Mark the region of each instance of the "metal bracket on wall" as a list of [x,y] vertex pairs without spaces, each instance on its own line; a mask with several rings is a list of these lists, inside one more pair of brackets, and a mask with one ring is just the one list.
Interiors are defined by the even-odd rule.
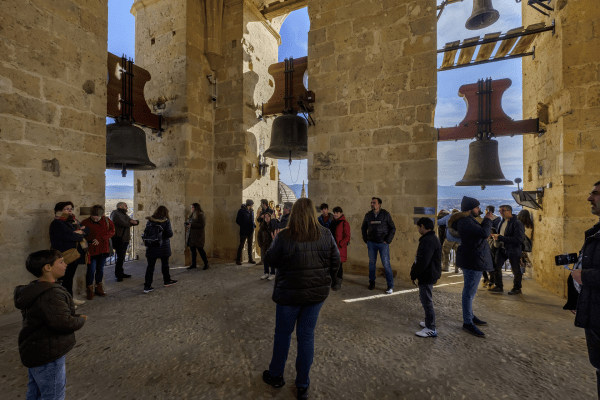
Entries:
[[[554,11],[554,9],[548,5],[553,1],[551,0],[528,0],[528,5],[537,11],[547,16],[551,16],[550,15],[536,7],[536,5],[548,11]],[[522,0],[516,0],[516,3],[521,3]]]
[[439,12],[437,16],[437,20],[438,22],[444,10],[447,5],[452,4],[459,2],[461,2],[464,0],[444,0],[441,5],[437,6],[437,10],[439,10]]

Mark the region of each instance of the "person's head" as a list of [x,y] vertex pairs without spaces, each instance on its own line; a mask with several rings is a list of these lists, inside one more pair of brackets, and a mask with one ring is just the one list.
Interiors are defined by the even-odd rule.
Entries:
[[286,215],[290,213],[293,206],[293,203],[291,202],[285,202],[284,205],[283,210],[283,214]]
[[266,210],[267,209],[269,204],[268,200],[264,199],[261,199],[261,206],[263,210]]
[[71,201],[67,201],[65,202],[60,202],[55,205],[54,210],[55,213],[60,212],[69,214],[73,214],[74,212],[74,205]]
[[264,221],[268,224],[269,224],[272,218],[272,214],[270,212],[266,212],[268,213],[265,213],[263,217],[264,217]]
[[329,207],[328,204],[324,203],[322,203],[319,208],[322,215],[324,216],[328,216],[329,211]]
[[525,228],[528,228],[533,229],[533,220],[531,216],[531,214],[528,210],[522,209],[517,215],[517,219],[522,222]]
[[253,200],[249,199],[247,199],[245,203],[245,204],[248,209],[252,209],[254,204]]
[[160,205],[155,211],[152,216],[153,219],[160,220],[169,219],[169,213],[168,209],[164,206]]
[[200,213],[204,212],[203,211],[199,203],[194,203],[191,205],[191,209],[192,213],[196,212]]
[[587,200],[590,201],[592,214],[597,215],[595,216],[600,216],[600,181],[599,181],[594,184],[594,185]]
[[97,222],[101,219],[104,214],[104,208],[100,205],[94,205],[90,210],[90,214],[91,218],[93,221]]
[[420,235],[424,235],[428,232],[434,229],[434,225],[433,221],[429,218],[425,217],[421,217],[417,222],[418,231]]
[[450,213],[447,210],[443,209],[441,209],[438,213],[438,219],[441,218],[442,218],[448,215]]
[[373,197],[370,204],[371,205],[371,209],[377,212],[381,209],[382,201],[380,198],[374,197]]
[[123,202],[118,202],[116,207],[118,208],[116,209],[124,209],[126,212],[128,208],[127,203]]
[[45,277],[52,281],[60,278],[65,275],[66,267],[62,253],[57,250],[42,250],[30,254],[26,261],[26,269],[37,278]]
[[343,211],[341,207],[338,206],[333,208],[333,213],[334,219],[338,220],[343,215]]
[[499,207],[499,212],[502,218],[504,219],[508,219],[512,218],[512,207],[509,205],[502,205],[500,206]]
[[465,195],[462,199],[461,204],[461,210],[462,212],[469,211],[470,215],[475,218],[479,216],[481,211],[479,206],[480,202],[477,200],[473,198],[466,196]]
[[489,212],[491,212],[493,214],[495,211],[495,206],[491,205],[488,205],[486,208],[486,213]]
[[297,201],[293,205],[287,229],[283,231],[292,239],[298,242],[312,242],[317,240],[321,237],[320,226],[316,218],[315,207],[311,199],[306,198],[302,198]]
[[278,203],[275,208],[277,212],[281,212],[281,207]]

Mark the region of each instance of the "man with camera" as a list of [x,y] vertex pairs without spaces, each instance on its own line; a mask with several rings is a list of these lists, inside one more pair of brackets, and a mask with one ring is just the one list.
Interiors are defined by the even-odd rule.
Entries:
[[[600,221],[590,229],[585,232],[585,241],[580,253],[578,264],[582,265],[580,269],[574,269],[571,273],[573,279],[580,287],[580,292],[577,304],[577,311],[574,325],[585,329],[586,340],[590,362],[596,369],[598,393],[600,399]],[[600,180],[594,186],[587,200],[591,202],[591,213],[600,217]]]
[[494,263],[494,287],[488,290],[493,293],[503,293],[502,268],[506,261],[509,260],[514,277],[513,288],[507,293],[510,295],[521,294],[522,280],[522,274],[520,266],[520,260],[522,253],[522,248],[525,232],[522,222],[517,219],[516,215],[512,214],[512,207],[508,205],[500,205],[499,211],[503,219],[498,229],[498,233],[491,235],[494,240],[494,245],[496,248],[496,253]]

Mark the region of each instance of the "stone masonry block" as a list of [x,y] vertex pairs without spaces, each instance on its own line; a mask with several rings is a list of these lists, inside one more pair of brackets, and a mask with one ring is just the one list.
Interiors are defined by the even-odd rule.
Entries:
[[81,112],[67,108],[62,108],[59,125],[65,128],[86,132],[99,135],[101,134],[105,134],[105,129],[106,121],[104,116],[99,116],[91,113]]
[[411,125],[415,122],[416,112],[416,108],[404,108],[406,109],[394,110],[388,110],[382,111],[378,113],[378,119],[379,127],[393,126],[404,125]]
[[407,131],[400,127],[395,127],[391,128],[385,128],[374,130],[372,140],[374,146],[394,144],[403,143],[407,143],[411,141],[412,137],[411,133]]
[[24,132],[24,123],[20,120],[15,119],[4,116],[0,117],[0,140],[17,141],[22,139]]
[[378,126],[377,115],[373,113],[359,116],[349,116],[339,121],[339,132],[352,132],[361,131],[365,130],[372,129]]
[[16,69],[0,65],[0,76],[10,80],[12,84],[12,88],[21,91],[30,96],[38,98],[40,97],[40,78],[19,69]]
[[29,119],[35,121],[51,124],[55,121],[58,109],[54,104],[27,97],[22,96],[16,93],[10,94],[4,94],[0,93],[0,114],[9,114],[17,117]]

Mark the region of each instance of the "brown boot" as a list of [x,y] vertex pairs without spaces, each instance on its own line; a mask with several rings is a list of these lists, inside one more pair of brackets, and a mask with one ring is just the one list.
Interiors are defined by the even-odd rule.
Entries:
[[103,286],[103,283],[101,283],[96,285],[95,294],[99,296],[104,297],[108,295],[104,292]]
[[93,300],[94,298],[94,287],[93,285],[89,285],[88,287],[87,285],[87,299],[89,300]]

